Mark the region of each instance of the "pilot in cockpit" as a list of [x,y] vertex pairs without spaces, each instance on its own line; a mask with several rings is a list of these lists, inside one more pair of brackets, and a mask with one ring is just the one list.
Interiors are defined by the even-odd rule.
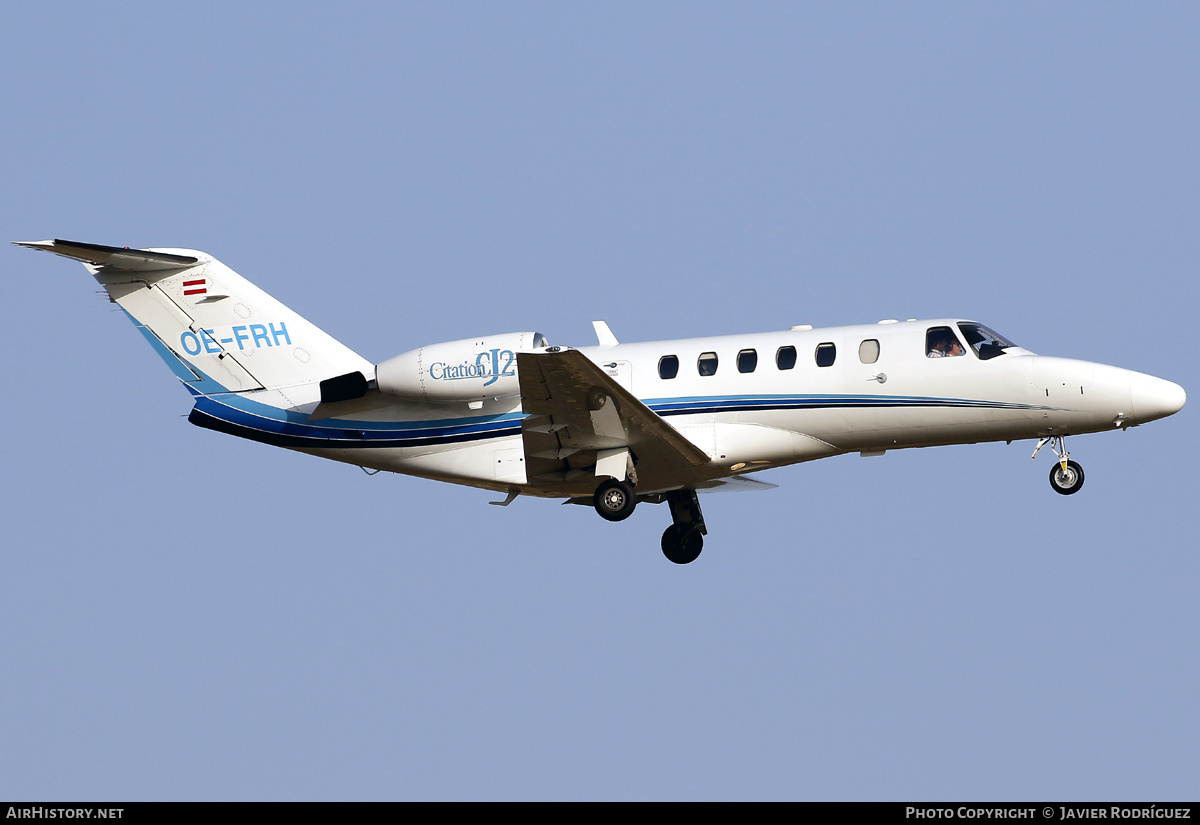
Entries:
[[964,355],[964,351],[956,337],[948,327],[932,328],[927,334],[927,358],[938,358],[958,356]]

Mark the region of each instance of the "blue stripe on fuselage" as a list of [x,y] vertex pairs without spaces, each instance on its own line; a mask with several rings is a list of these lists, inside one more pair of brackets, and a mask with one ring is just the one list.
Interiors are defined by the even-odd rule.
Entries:
[[[455,443],[519,434],[522,412],[496,416],[401,422],[360,421],[343,419],[326,419],[320,424],[311,423],[304,414],[280,409],[242,397],[228,395],[219,397],[200,397],[190,418],[194,423],[260,441],[288,446],[359,448],[412,447]],[[220,422],[226,426],[209,426],[214,422]]]
[[1049,409],[1020,403],[964,399],[910,396],[797,395],[758,395],[754,396],[722,396],[650,399],[644,402],[658,414],[664,416],[732,411],[751,411],[797,409],[928,407],[982,408],[995,409],[1034,410]]
[[[519,423],[526,415],[518,412],[497,416],[405,422],[358,421],[350,419],[328,419],[319,424],[313,423],[303,414],[272,407],[235,394],[227,394],[217,397],[200,397],[189,420],[200,426],[280,446],[317,448],[332,447],[345,449],[430,446],[455,444],[521,434]],[[656,399],[651,402],[656,413],[666,416],[703,413],[756,410],[900,407],[986,408],[993,409],[1045,409],[1023,404],[947,398],[824,396],[700,397],[668,400]]]

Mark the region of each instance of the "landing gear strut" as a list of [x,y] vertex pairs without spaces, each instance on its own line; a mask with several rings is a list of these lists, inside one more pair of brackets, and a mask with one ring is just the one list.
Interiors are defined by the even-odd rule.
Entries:
[[598,514],[605,519],[611,521],[621,521],[627,518],[633,513],[637,500],[633,485],[627,481],[619,481],[613,478],[609,478],[599,484],[593,496],[593,504]]
[[703,546],[703,537],[707,532],[703,519],[696,492],[692,490],[679,490],[667,494],[667,501],[670,507],[674,523],[666,529],[662,537],[661,546],[664,554],[669,561],[678,564],[687,564],[695,560],[701,553]]
[[1078,463],[1069,459],[1069,452],[1066,450],[1064,436],[1045,436],[1040,439],[1031,458],[1035,458],[1042,447],[1049,444],[1052,450],[1059,459],[1051,469],[1049,476],[1051,487],[1058,493],[1064,495],[1071,495],[1077,492],[1082,488],[1084,481],[1084,472]]

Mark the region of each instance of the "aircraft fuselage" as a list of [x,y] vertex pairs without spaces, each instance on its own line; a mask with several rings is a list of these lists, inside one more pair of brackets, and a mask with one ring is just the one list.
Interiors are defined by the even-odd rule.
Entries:
[[[578,348],[583,354],[711,457],[701,474],[710,480],[845,453],[1071,435],[1126,428],[1169,415],[1183,406],[1183,390],[1171,382],[1113,366],[1036,354],[1015,346],[985,361],[961,340],[962,355],[930,358],[925,348],[930,329],[948,328],[961,337],[955,318],[661,341]],[[374,467],[498,490],[519,490],[522,494],[564,496],[563,482],[543,486],[522,465],[520,432],[511,431],[480,442],[379,451],[366,449],[326,456]],[[473,412],[464,404],[396,404],[371,415],[447,419],[510,421],[523,417],[519,398],[500,398]],[[656,493],[679,486],[677,478],[656,479],[652,470],[638,478],[639,493]],[[595,486],[594,478],[583,477],[567,491],[582,496]],[[678,365],[672,378],[662,363],[673,356]]]

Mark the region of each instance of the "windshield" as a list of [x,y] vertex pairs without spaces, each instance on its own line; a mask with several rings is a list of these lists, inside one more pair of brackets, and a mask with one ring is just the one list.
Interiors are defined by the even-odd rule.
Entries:
[[960,322],[958,326],[968,344],[980,360],[987,360],[1004,354],[1004,349],[1017,346],[985,326],[976,323]]

